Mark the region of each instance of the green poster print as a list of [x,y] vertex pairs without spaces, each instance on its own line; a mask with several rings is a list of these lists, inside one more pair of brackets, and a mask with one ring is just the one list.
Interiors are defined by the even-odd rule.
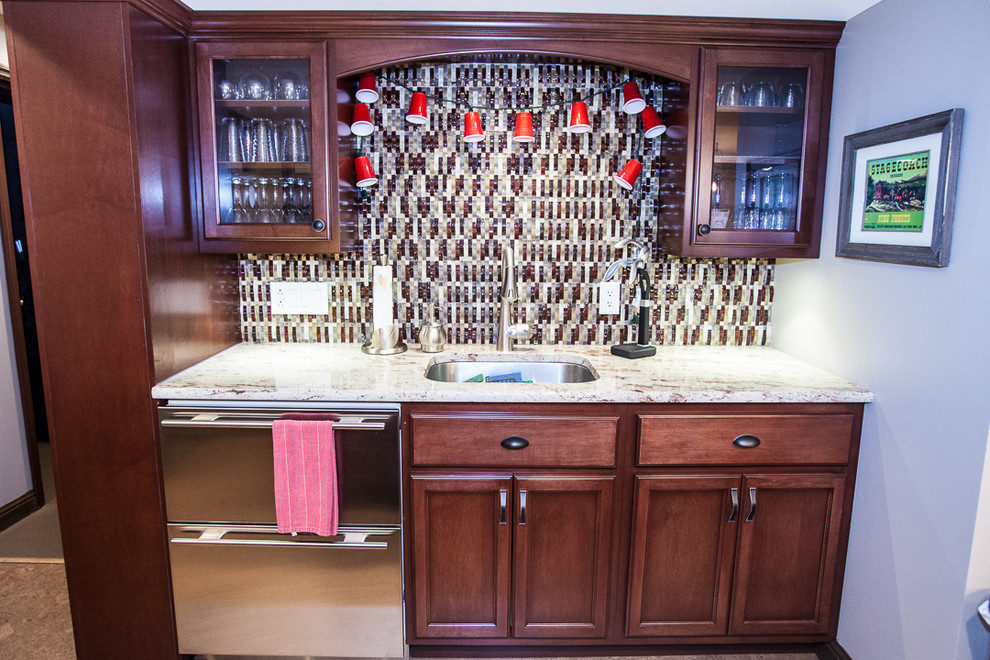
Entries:
[[921,232],[923,228],[928,172],[929,150],[921,152],[867,161],[867,182],[862,231]]

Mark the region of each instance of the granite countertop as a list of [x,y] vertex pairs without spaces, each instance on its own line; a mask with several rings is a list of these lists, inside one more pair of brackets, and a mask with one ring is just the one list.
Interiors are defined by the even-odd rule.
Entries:
[[[770,347],[738,347],[660,346],[655,357],[631,360],[611,355],[608,346],[522,346],[510,354],[497,352],[493,346],[453,345],[440,353],[426,354],[413,344],[405,353],[388,356],[374,356],[363,353],[358,345],[314,343],[242,343],[227,349],[157,384],[152,391],[153,398],[164,400],[211,400],[396,402],[637,403],[852,403],[872,401],[873,393],[846,380]],[[448,383],[429,380],[424,375],[430,363],[454,358],[475,360],[508,359],[516,361],[537,360],[549,356],[572,361],[587,360],[600,377],[588,383],[554,384],[516,383]]]

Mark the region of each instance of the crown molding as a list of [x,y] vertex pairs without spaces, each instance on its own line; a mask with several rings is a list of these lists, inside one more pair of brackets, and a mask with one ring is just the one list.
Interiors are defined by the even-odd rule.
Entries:
[[481,41],[551,39],[716,45],[745,45],[825,47],[834,49],[846,23],[838,21],[818,21],[651,16],[604,14],[565,14],[498,12],[456,13],[434,12],[310,11],[267,11],[233,12],[200,11],[191,13],[190,37],[198,38],[286,39],[349,38],[385,39],[412,38],[472,39]]

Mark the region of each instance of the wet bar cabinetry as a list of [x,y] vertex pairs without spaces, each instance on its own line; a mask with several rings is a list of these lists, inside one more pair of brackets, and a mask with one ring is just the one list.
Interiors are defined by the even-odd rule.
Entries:
[[325,43],[247,43],[199,42],[195,48],[199,117],[200,152],[204,214],[200,246],[204,252],[335,252],[348,246],[340,221],[342,216],[335,190],[336,176],[330,176],[331,144],[327,126],[327,51]]
[[[148,387],[238,342],[240,327],[235,253],[270,250],[308,253],[340,251],[333,229],[348,224],[335,190],[335,107],[325,81],[392,64],[483,52],[539,53],[618,65],[688,83],[691,96],[684,117],[664,119],[683,129],[687,155],[685,204],[662,226],[668,246],[694,226],[699,112],[707,105],[700,93],[702,51],[710,47],[766,52],[822,53],[823,89],[829,88],[832,57],[843,28],[842,23],[555,14],[412,12],[196,12],[173,0],[83,2],[4,0],[4,16],[11,62],[15,122],[32,256],[40,342],[46,358],[46,390],[63,539],[77,656],[82,659],[115,657],[176,658],[177,651],[168,562],[157,417]],[[212,72],[198,73],[197,49],[225,61],[279,58],[309,64],[309,100],[314,221],[324,204],[329,233],[311,241],[307,223],[266,223],[274,234],[200,240],[208,223],[219,226],[220,203],[205,192],[204,177],[217,176],[216,101]],[[612,546],[605,640],[624,639],[625,586],[632,486],[628,466],[618,465],[612,487]],[[584,478],[607,479],[607,469],[572,468]],[[823,121],[809,124],[809,135],[824,145]],[[295,160],[283,177],[297,179],[308,175]],[[618,456],[632,456],[620,446],[631,437],[620,421]],[[782,67],[786,62],[736,62],[731,65]],[[813,185],[818,197],[824,172],[820,160]],[[704,80],[705,96],[715,94],[715,81]],[[828,116],[827,98],[821,95],[820,119]],[[107,544],[127,529],[127,543]],[[851,497],[851,479],[847,477],[844,502]]]
[[[662,189],[654,221],[660,250],[674,254],[699,257],[814,257],[818,256],[833,60],[841,25],[820,22],[752,21],[742,26],[722,24],[705,29],[683,18],[646,39],[646,32],[593,40],[580,38],[592,27],[580,17],[559,24],[568,37],[553,33],[559,19],[547,17],[547,38],[532,41],[509,25],[502,28],[514,41],[499,57],[525,65],[535,56],[566,61],[579,60],[629,68],[633,75],[656,76],[683,84],[687,99],[658,108],[670,129],[660,139],[677,146],[662,153],[660,171],[646,173],[636,186],[659,185]],[[204,214],[201,249],[219,252],[340,252],[352,248],[359,208],[380,209],[379,198],[390,193],[386,184],[368,194],[356,192],[352,161],[359,151],[354,138],[337,132],[338,97],[351,104],[357,74],[389,66],[489,58],[500,47],[449,23],[429,39],[417,36],[420,23],[410,23],[403,40],[386,40],[369,49],[368,40],[346,33],[346,19],[332,25],[316,21],[293,34],[313,41],[281,42],[248,18],[211,26],[212,36],[195,47]],[[287,96],[279,84],[287,73],[308,88],[308,98]],[[286,154],[293,126],[303,135],[304,154]],[[457,149],[464,148],[453,126],[444,128]],[[611,172],[602,172],[602,186],[611,186]],[[638,195],[636,188],[629,192],[615,188],[616,196]],[[254,33],[257,43],[240,40]],[[264,142],[270,136],[275,140],[270,150]],[[221,38],[228,30],[236,39]]]
[[825,643],[835,639],[862,413],[862,404],[686,405],[493,405],[409,404],[405,409],[407,637],[413,647],[493,645],[532,646]]
[[673,250],[680,255],[704,257],[818,257],[832,73],[832,54],[822,50],[704,49],[701,67],[698,174],[694,213]]

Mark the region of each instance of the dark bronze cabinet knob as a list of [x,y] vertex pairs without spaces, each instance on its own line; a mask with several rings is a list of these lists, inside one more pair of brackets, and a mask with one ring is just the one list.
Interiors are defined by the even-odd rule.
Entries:
[[706,236],[710,234],[711,228],[709,224],[702,224],[698,226],[698,233],[702,236]]
[[317,219],[313,221],[312,226],[314,231],[320,232],[324,231],[326,227],[326,223],[321,219]]

